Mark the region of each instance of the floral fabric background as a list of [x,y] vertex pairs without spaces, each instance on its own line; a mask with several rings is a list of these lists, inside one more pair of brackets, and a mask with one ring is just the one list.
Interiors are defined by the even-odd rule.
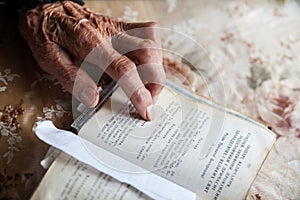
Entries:
[[[163,35],[163,47],[183,54],[182,58],[165,53],[164,58],[164,65],[168,78],[198,94],[246,115],[263,123],[274,131],[278,136],[278,140],[254,182],[248,194],[248,199],[298,199],[300,195],[300,57],[300,7],[297,1],[214,1],[178,1],[174,0],[156,1],[119,1],[107,1],[86,1],[86,6],[95,11],[128,21],[145,21],[154,20],[159,22],[161,26],[169,28],[175,34]],[[50,119],[60,128],[69,129],[72,121],[71,106],[71,96],[62,89],[57,80],[43,72],[35,62],[30,50],[18,33],[16,24],[7,21],[2,6],[1,10],[0,27],[0,164],[0,199],[28,199],[46,171],[41,167],[40,162],[50,147],[38,140],[32,130],[35,121]],[[193,48],[181,37],[175,32],[179,32],[201,44],[201,49]],[[186,62],[191,59],[194,64]]]

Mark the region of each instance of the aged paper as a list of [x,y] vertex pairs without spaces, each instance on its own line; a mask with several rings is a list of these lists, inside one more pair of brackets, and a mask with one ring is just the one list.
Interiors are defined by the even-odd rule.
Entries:
[[[156,116],[154,121],[146,122],[138,118],[133,107],[121,90],[117,90],[112,97],[80,130],[79,135],[87,140],[121,158],[140,167],[131,169],[116,162],[103,159],[101,155],[95,153],[93,149],[86,145],[86,150],[97,160],[104,163],[115,171],[123,171],[131,175],[153,173],[194,193],[201,198],[218,199],[243,198],[255,177],[263,161],[267,155],[275,140],[275,135],[267,129],[234,113],[220,109],[206,103],[193,100],[169,88],[165,88],[154,108]],[[206,157],[199,156],[202,150],[203,142],[207,135],[217,132],[215,145]],[[145,190],[152,190],[149,185]]]
[[122,183],[82,162],[81,162],[70,156],[62,152],[50,168],[40,184],[38,189],[31,198],[33,200],[51,200],[55,199],[60,200],[68,199],[89,200],[150,200],[150,198],[134,188],[124,183]]
[[[147,122],[139,118],[136,112],[123,92],[119,88],[103,106],[81,129],[78,136],[70,132],[58,129],[49,121],[41,122],[36,128],[36,134],[42,140],[79,160],[112,177],[117,180],[131,185],[150,197],[156,199],[199,199],[243,199],[275,140],[275,135],[265,127],[232,111],[228,111],[207,101],[195,98],[184,92],[166,87],[154,108],[155,118],[152,122]],[[66,186],[69,179],[50,178],[60,173],[53,170],[49,170],[36,193],[47,189],[46,185],[55,184],[59,186]],[[90,186],[82,189],[83,193],[91,189],[92,181],[85,180],[81,175],[77,180]],[[69,163],[65,166],[70,167],[70,171],[76,171],[75,166]],[[49,180],[53,181],[43,186]],[[58,162],[54,161],[54,167]],[[69,193],[70,197],[75,194]]]

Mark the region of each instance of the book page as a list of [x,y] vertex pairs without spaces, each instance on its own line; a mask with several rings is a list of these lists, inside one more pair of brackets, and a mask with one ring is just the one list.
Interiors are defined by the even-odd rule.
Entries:
[[39,200],[37,199],[45,200],[62,199],[97,200],[149,200],[151,199],[139,191],[125,183],[122,183],[103,173],[87,165],[64,153],[61,153],[51,166],[35,192],[31,198],[33,200]]
[[[107,163],[115,163],[125,168],[127,168],[131,171],[138,171],[145,170],[140,167],[111,153],[80,137],[72,132],[56,128],[51,121],[46,120],[38,123],[35,128],[35,132],[38,138],[50,145],[70,155],[80,161],[89,165],[102,172],[109,175],[118,181],[126,183],[141,191],[145,194],[154,199],[160,200],[175,200],[179,199],[192,200],[196,200],[196,194],[153,173],[134,174],[116,170],[110,167]],[[42,180],[47,180],[47,177],[55,175],[51,170],[47,172],[46,178]],[[101,155],[101,160],[97,159],[89,152],[91,151],[97,155]]]
[[[116,170],[134,174],[153,173],[185,188],[197,194],[200,198],[221,199],[229,199],[233,197],[241,200],[246,194],[259,169],[275,140],[275,135],[266,128],[229,111],[223,110],[207,103],[197,101],[167,87],[163,91],[154,109],[155,119],[149,123],[140,119],[125,94],[119,88],[103,106],[82,128],[79,133],[80,136],[100,147],[146,170],[130,170],[116,161],[104,164]],[[201,157],[202,147],[207,146],[203,143],[208,134],[215,134],[215,144],[213,148],[208,150],[209,155]],[[102,163],[101,156],[96,154],[86,145],[87,150],[94,157]]]

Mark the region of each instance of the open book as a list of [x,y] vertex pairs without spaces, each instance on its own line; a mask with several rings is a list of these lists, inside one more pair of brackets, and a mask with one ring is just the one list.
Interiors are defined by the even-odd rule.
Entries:
[[56,129],[51,122],[42,122],[36,129],[36,133],[39,138],[73,156],[72,157],[62,153],[54,162],[49,169],[31,199],[146,199],[150,198],[159,199],[243,199],[257,174],[276,139],[275,134],[262,125],[233,111],[228,110],[198,97],[170,83],[163,90],[153,110],[155,117],[153,121],[147,122],[139,118],[127,97],[121,89],[117,89],[109,99],[98,112],[94,114],[80,130],[77,136],[69,132]]

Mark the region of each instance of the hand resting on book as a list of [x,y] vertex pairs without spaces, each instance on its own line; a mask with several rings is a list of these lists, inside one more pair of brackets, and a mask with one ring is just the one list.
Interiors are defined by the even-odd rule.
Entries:
[[[149,112],[150,108],[155,102],[162,89],[165,82],[165,73],[162,66],[162,56],[159,32],[155,22],[139,23],[129,23],[118,21],[102,15],[97,14],[71,1],[53,2],[52,3],[42,4],[32,9],[20,13],[19,28],[22,35],[28,43],[32,51],[34,56],[41,68],[58,79],[64,88],[75,96],[76,98],[87,106],[92,107],[98,103],[99,95],[96,84],[86,71],[79,68],[84,59],[102,69],[112,78],[117,81],[130,99],[142,118],[150,120]],[[75,80],[80,83],[74,87]]]

